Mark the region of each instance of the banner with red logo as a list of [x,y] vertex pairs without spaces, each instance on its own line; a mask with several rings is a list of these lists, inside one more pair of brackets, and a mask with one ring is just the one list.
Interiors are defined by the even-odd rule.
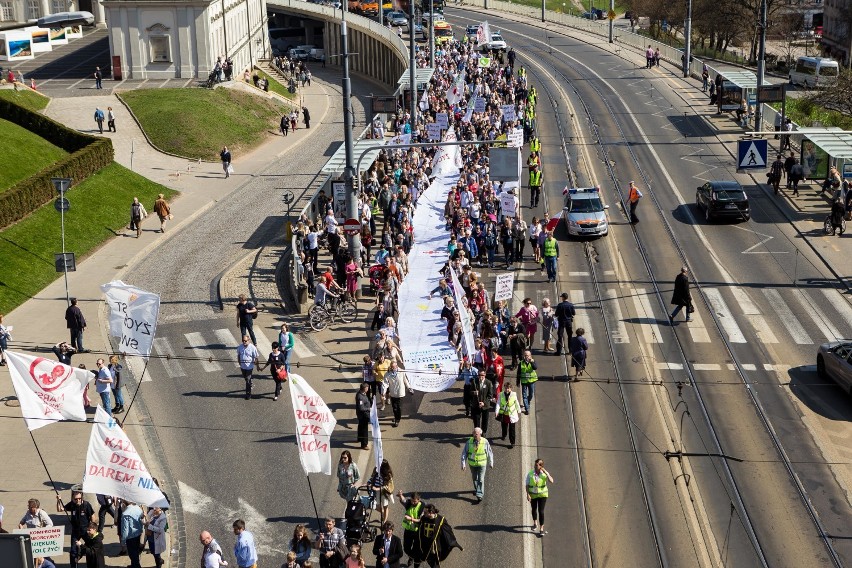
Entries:
[[29,430],[34,430],[61,420],[86,421],[86,414],[83,402],[83,393],[89,380],[93,378],[93,374],[87,370],[71,367],[55,361],[41,357],[26,355],[11,351],[6,351],[11,378],[19,401],[23,417]]

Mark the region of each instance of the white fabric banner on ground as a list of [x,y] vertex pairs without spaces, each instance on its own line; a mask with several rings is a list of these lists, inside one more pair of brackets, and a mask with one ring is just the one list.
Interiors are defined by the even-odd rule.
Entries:
[[456,304],[459,308],[460,321],[462,325],[463,337],[463,353],[470,359],[475,352],[475,346],[471,318],[466,308],[468,304],[466,300],[466,296],[456,272],[451,268],[450,270]]
[[[441,178],[445,176],[457,176],[462,164],[461,153],[458,145],[441,144],[433,159],[433,168],[431,176],[435,178]],[[445,142],[457,142],[457,138],[454,127],[451,127],[446,133],[443,140]],[[444,203],[441,203],[440,229],[443,235],[449,238],[448,232],[443,228],[443,211]],[[454,184],[457,180],[457,177],[450,182]],[[446,242],[442,245],[446,248]]]
[[[398,291],[399,318],[398,323],[405,370],[412,388],[422,392],[440,392],[454,385],[458,370],[458,355],[447,339],[446,323],[440,316],[444,303],[441,297],[428,298],[428,291],[437,286],[440,276],[439,272],[449,258],[447,250],[448,233],[443,215],[444,207],[450,188],[458,180],[458,169],[454,166],[449,168],[448,175],[437,178],[419,197],[413,224],[416,240],[409,255],[409,272]],[[451,163],[453,158],[448,155],[444,160]]]
[[372,431],[374,455],[376,468],[380,467],[383,460],[383,448],[381,430],[376,403],[376,399],[374,396],[372,403],[370,415],[370,420]]
[[331,411],[322,399],[302,376],[294,374],[289,374],[289,386],[296,425],[296,434],[301,463],[305,473],[323,473],[327,475],[332,475],[332,463],[330,441],[331,436],[337,422]]
[[61,420],[86,421],[86,414],[83,402],[83,393],[89,380],[95,377],[89,371],[68,366],[46,358],[27,355],[11,351],[6,351],[10,374],[21,409],[22,414],[29,430],[34,430]]
[[98,406],[93,425],[86,460],[86,467],[83,480],[83,491],[87,493],[111,495],[146,506],[168,507],[169,505],[163,493],[155,483],[131,441],[115,419],[108,414],[102,407]]
[[102,285],[101,289],[105,293],[110,312],[110,335],[120,338],[118,350],[127,355],[149,357],[156,330],[160,300],[159,295],[145,291],[118,280]]
[[33,558],[41,558],[48,557],[59,556],[63,553],[65,526],[50,526],[52,527],[34,528],[16,529],[12,531],[15,534],[28,534],[30,537],[31,549]]

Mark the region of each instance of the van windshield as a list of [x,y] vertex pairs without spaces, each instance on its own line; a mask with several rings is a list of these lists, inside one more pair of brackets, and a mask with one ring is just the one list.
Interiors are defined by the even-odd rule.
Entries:
[[435,31],[435,36],[438,37],[452,37],[452,31],[451,29],[443,28],[437,28],[433,31]]

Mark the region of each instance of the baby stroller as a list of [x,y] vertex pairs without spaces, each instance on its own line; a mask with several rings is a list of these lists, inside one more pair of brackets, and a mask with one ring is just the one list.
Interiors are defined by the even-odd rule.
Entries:
[[354,497],[348,502],[345,513],[346,527],[345,536],[347,545],[361,544],[374,541],[379,531],[379,520],[372,520],[372,512],[376,509],[375,494],[371,487],[365,486],[358,487]]
[[387,268],[381,264],[377,264],[369,268],[368,273],[371,291],[374,295],[378,295],[378,293],[383,287],[385,276],[386,278]]

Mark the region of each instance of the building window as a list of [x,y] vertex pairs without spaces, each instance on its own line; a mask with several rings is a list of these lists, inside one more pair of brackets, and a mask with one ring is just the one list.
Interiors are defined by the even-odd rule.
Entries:
[[3,1],[5,2],[0,2],[0,21],[15,21],[15,16],[14,12],[13,3],[8,1]]
[[170,45],[169,36],[150,36],[151,56],[151,62],[164,62],[166,63],[171,62],[170,51]]
[[28,0],[27,5],[28,19],[37,19],[41,17],[40,10],[40,4],[39,0]]

